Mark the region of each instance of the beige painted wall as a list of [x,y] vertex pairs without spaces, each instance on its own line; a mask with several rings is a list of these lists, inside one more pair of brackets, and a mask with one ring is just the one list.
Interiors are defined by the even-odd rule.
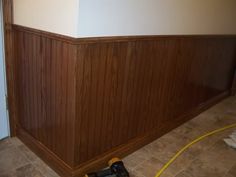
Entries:
[[236,34],[236,0],[80,0],[79,23],[79,36],[83,37],[88,36],[105,36],[128,35],[154,35],[161,34],[159,35],[178,34]]
[[78,37],[78,16],[79,4],[79,0],[14,0],[14,23],[16,24],[34,28],[47,31],[74,37]]
[[128,35],[160,35],[183,34],[236,34],[236,0],[14,0],[14,19],[16,24],[75,37],[111,36]]

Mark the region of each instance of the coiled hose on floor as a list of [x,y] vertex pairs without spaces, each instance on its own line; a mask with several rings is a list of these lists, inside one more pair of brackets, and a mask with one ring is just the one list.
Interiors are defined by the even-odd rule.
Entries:
[[197,138],[188,144],[186,145],[171,158],[160,170],[156,175],[155,177],[160,177],[165,170],[177,159],[180,155],[190,147],[196,143],[204,139],[205,138],[215,134],[219,133],[228,129],[235,128],[236,128],[236,123],[234,124],[233,124],[226,126],[222,128],[217,129],[213,131],[207,133]]

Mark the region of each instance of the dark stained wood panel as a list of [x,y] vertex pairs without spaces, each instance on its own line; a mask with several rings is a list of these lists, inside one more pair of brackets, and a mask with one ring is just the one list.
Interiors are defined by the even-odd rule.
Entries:
[[96,157],[116,147],[132,140],[134,138],[146,134],[154,129],[165,128],[168,122],[179,120],[185,115],[211,99],[230,89],[234,70],[236,56],[235,45],[235,39],[211,38],[171,38],[143,41],[102,42],[78,45],[77,69],[76,124],[76,143],[76,153],[75,160],[78,165]]
[[32,149],[64,176],[81,176],[85,173],[103,166],[108,159],[113,156],[123,156],[146,144],[181,124],[228,95],[232,86],[236,59],[236,36],[151,36],[75,39],[14,25],[14,42],[16,67],[15,72],[18,103],[18,134],[28,145],[32,144]]
[[76,47],[70,44],[64,43],[58,40],[52,40],[44,37],[16,31],[15,34],[16,57],[15,59],[17,63],[17,81],[19,101],[19,126],[29,133],[32,136],[43,144],[68,164],[73,165],[73,153],[74,133],[75,101],[75,82],[74,75],[75,71]]

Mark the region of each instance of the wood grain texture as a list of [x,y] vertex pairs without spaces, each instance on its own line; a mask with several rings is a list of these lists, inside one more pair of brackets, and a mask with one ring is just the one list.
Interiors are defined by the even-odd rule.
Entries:
[[150,131],[154,129],[169,128],[165,126],[170,122],[177,120],[181,121],[181,117],[211,99],[230,89],[234,72],[235,54],[235,40],[229,39],[205,38],[201,39],[193,38],[170,38],[164,39],[144,41],[118,42],[114,43],[112,42],[85,44],[79,44],[78,49],[77,66],[76,127],[80,127],[76,131],[76,154],[75,159],[77,164],[82,163],[108,151]]
[[76,47],[58,40],[53,40],[43,37],[22,32],[15,31],[15,42],[14,40],[17,66],[17,83],[19,102],[19,126],[27,132],[33,137],[43,144],[63,160],[70,165],[73,166],[74,153],[73,149],[74,139],[75,97],[75,81],[74,76],[75,71]]
[[14,25],[14,38],[16,70],[16,79],[19,114],[18,129],[18,136],[62,175],[81,176],[87,172],[103,167],[112,156],[123,156],[128,154],[183,123],[223,98],[229,95],[233,79],[236,57],[236,36],[184,36],[124,37],[88,39],[74,39]]

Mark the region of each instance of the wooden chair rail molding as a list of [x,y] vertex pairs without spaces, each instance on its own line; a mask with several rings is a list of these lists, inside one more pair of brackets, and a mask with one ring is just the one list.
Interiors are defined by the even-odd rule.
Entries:
[[85,173],[105,166],[106,162],[113,156],[123,157],[164,134],[200,113],[230,94],[234,74],[236,58],[236,36],[213,35],[177,36],[143,36],[76,39],[15,25],[13,25],[14,47],[14,73],[17,103],[17,136],[60,174],[64,176],[81,176]]
[[184,39],[188,38],[195,39],[201,39],[205,38],[205,39],[209,38],[228,39],[235,39],[236,35],[235,34],[221,35],[214,34],[210,35],[148,35],[128,36],[115,36],[97,37],[77,38],[66,36],[45,31],[35,29],[14,24],[14,29],[18,31],[26,32],[39,36],[46,37],[52,39],[59,40],[68,43],[76,45],[78,44],[82,44],[99,43],[99,42],[106,43],[113,42],[111,43],[118,42],[126,42],[139,41],[143,41],[164,40],[169,38],[174,39]]

